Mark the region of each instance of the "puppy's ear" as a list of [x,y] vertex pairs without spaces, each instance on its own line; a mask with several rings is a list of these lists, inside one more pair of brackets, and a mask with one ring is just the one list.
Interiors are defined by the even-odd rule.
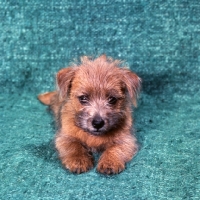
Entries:
[[127,69],[123,69],[123,81],[128,92],[134,106],[137,107],[137,100],[141,87],[141,79],[134,73]]
[[76,68],[74,67],[69,67],[67,68],[62,69],[57,73],[56,78],[56,79],[58,90],[60,94],[60,98],[65,98],[69,92],[71,85],[72,80],[75,74]]

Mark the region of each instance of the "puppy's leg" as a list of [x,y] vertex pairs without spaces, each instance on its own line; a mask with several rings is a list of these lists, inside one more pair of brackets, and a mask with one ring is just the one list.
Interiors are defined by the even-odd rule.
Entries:
[[93,168],[94,162],[92,154],[78,141],[75,139],[69,137],[63,136],[57,136],[56,141],[56,147],[59,153],[60,158],[63,165],[72,172],[74,173],[78,173],[79,174],[87,171]]
[[104,174],[117,174],[124,170],[126,162],[129,162],[136,153],[137,151],[137,146],[135,138],[130,135],[124,137],[127,137],[117,145],[112,146],[104,151],[100,158],[99,163],[98,161],[97,171]]

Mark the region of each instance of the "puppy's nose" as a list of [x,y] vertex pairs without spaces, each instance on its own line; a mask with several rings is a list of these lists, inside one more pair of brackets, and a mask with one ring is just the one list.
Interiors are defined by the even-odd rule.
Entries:
[[104,120],[99,116],[97,116],[93,119],[92,124],[92,126],[97,129],[99,129],[103,127],[105,123],[104,124]]

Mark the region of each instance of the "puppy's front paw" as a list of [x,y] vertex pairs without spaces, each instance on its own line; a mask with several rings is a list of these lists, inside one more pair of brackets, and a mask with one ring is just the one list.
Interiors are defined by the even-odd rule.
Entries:
[[125,164],[118,159],[116,158],[117,159],[109,158],[102,158],[99,162],[97,167],[97,171],[103,174],[109,174],[107,175],[117,174],[124,170],[125,168]]
[[82,173],[86,172],[93,168],[94,163],[93,159],[87,156],[79,156],[75,157],[71,157],[70,160],[68,157],[67,161],[63,161],[64,166],[72,172],[75,173],[79,174]]

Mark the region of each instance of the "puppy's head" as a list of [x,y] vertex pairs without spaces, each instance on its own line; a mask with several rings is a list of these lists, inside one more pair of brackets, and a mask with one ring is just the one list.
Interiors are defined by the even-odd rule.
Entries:
[[108,132],[122,126],[126,119],[127,112],[130,112],[130,100],[136,107],[136,101],[140,86],[140,79],[137,75],[125,68],[119,67],[120,61],[110,59],[104,55],[94,60],[90,59],[87,57],[82,57],[80,66],[65,68],[58,72],[57,77],[57,82],[61,97],[62,98],[69,98],[68,102],[71,103],[74,113],[74,121],[76,125],[85,131],[91,134],[96,135],[106,134]]

